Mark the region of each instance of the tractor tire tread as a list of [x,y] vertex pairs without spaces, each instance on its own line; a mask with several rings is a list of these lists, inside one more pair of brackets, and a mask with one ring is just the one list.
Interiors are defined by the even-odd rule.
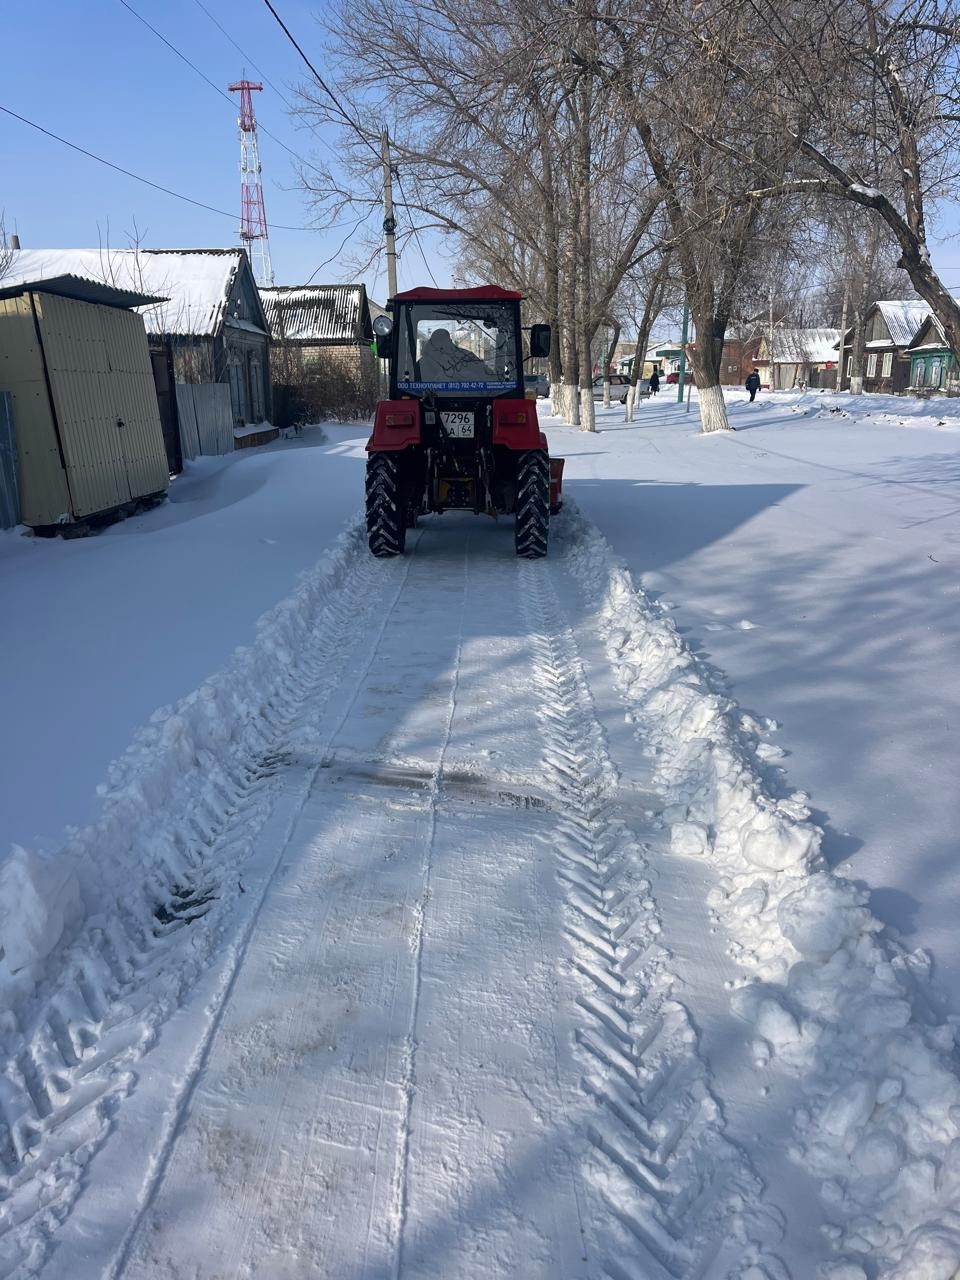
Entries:
[[515,549],[518,556],[527,559],[543,558],[547,555],[548,545],[550,509],[550,471],[548,454],[543,450],[530,450],[521,455],[518,463],[515,534]]
[[369,550],[375,557],[386,558],[404,554],[407,524],[407,507],[403,493],[403,483],[397,456],[387,453],[373,453],[368,458],[366,472],[366,518]]

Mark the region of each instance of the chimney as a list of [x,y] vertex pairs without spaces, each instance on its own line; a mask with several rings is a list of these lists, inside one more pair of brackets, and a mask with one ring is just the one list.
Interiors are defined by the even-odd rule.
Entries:
[[9,237],[9,248],[12,250],[20,250],[21,247],[19,235],[11,233]]

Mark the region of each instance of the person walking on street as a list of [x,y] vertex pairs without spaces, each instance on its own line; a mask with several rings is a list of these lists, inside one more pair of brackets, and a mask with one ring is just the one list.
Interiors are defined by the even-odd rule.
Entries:
[[660,381],[658,368],[655,365],[654,367],[649,380],[649,387],[651,395],[654,395],[658,394],[659,390]]
[[747,377],[744,384],[746,389],[749,393],[751,403],[755,401],[756,396],[761,384],[760,376],[758,370],[754,369]]

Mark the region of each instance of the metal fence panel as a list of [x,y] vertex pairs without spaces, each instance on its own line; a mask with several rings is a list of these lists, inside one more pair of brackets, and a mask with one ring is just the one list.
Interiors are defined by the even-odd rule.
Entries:
[[197,385],[194,389],[198,431],[202,452],[206,455],[230,454],[234,450],[233,419],[230,390],[226,384],[214,383]]
[[200,455],[217,455],[230,453],[234,451],[233,420],[230,391],[226,384],[178,384],[176,390],[178,411],[180,419],[181,441],[184,457],[190,459]]
[[0,528],[12,528],[20,522],[19,467],[13,416],[13,401],[10,393],[0,391]]
[[175,387],[182,453],[185,460],[194,460],[201,453],[193,393],[194,385],[178,383]]

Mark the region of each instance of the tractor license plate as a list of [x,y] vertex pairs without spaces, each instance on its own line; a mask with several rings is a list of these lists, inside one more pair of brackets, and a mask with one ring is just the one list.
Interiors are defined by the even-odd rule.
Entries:
[[474,437],[474,416],[472,412],[443,412],[441,416],[444,428],[448,435],[453,438],[465,439]]

